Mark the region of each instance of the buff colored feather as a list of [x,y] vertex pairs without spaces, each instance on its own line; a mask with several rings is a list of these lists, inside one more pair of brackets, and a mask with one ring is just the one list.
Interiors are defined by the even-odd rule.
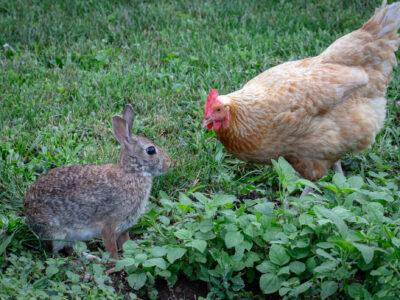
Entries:
[[218,138],[228,151],[241,160],[259,163],[270,163],[270,159],[276,159],[280,156],[285,157],[301,175],[310,180],[316,180],[324,176],[330,167],[346,153],[363,151],[373,143],[377,134],[383,126],[385,118],[386,90],[391,77],[392,69],[396,64],[395,52],[399,46],[398,29],[400,25],[400,2],[387,6],[385,1],[371,19],[359,29],[337,40],[319,56],[281,64],[266,71],[246,83],[242,89],[226,95],[216,96],[216,101],[220,102],[229,112],[229,124],[220,127],[215,131]]

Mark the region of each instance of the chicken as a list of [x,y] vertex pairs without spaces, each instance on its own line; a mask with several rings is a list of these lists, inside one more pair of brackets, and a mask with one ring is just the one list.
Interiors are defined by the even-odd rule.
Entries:
[[400,25],[400,2],[389,5],[384,1],[381,7],[377,9],[373,17],[359,29],[348,34],[337,40],[318,56],[285,63],[269,69],[246,83],[242,89],[226,95],[218,95],[217,90],[211,90],[204,108],[203,127],[213,128],[218,139],[232,155],[244,161],[264,164],[268,164],[282,155],[304,178],[315,181],[324,176],[335,163],[340,167],[340,158],[347,153],[356,153],[368,148],[384,125],[386,110],[385,94],[391,77],[393,66],[397,65],[395,53],[399,45],[398,29]]

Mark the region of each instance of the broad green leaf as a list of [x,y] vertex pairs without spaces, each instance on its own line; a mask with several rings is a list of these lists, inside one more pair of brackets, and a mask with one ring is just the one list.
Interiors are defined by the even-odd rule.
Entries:
[[339,216],[340,218],[344,220],[352,216],[354,214],[347,209],[341,206],[337,206],[333,208],[332,207],[332,212],[333,212]]
[[192,204],[192,200],[187,196],[183,193],[179,193],[179,202],[184,205],[187,206],[191,206]]
[[281,242],[285,244],[289,243],[289,239],[287,235],[283,232],[279,232],[275,237],[276,240],[280,240]]
[[314,257],[309,257],[306,261],[306,266],[308,271],[313,272],[315,267],[317,266],[317,265],[316,261]]
[[369,203],[366,208],[366,210],[367,214],[372,218],[373,222],[374,220],[377,224],[381,224],[383,221],[384,214],[384,210],[383,206],[379,203],[373,202],[374,203]]
[[283,267],[278,271],[277,275],[286,275],[290,274],[290,268],[289,266],[285,266]]
[[305,258],[310,256],[310,250],[307,246],[307,248],[296,248],[292,249],[291,254],[292,257],[298,260],[301,259]]
[[296,297],[301,294],[308,290],[313,284],[311,280],[310,281],[304,282],[304,283],[300,285],[295,287],[290,293],[290,295]]
[[335,185],[341,189],[345,187],[346,183],[346,178],[343,174],[339,173],[335,173],[335,174],[332,179],[332,181]]
[[285,179],[289,181],[295,177],[295,173],[293,168],[283,157],[279,157],[278,162],[279,165],[285,178]]
[[306,225],[312,228],[316,227],[315,226],[315,222],[314,224],[315,217],[314,217],[311,215],[304,213],[300,215],[298,220],[301,225]]
[[363,186],[364,182],[362,177],[360,176],[353,176],[349,178],[348,177],[347,182],[350,188],[359,189]]
[[49,277],[51,277],[59,272],[59,268],[58,267],[54,265],[51,265],[47,267],[46,270],[46,275]]
[[358,223],[356,224],[361,224],[369,226],[370,223],[364,218],[359,216],[353,216],[347,219],[348,222]]
[[172,274],[171,273],[169,270],[165,270],[157,269],[155,273],[157,275],[161,277],[168,278],[170,278]]
[[315,190],[320,191],[320,190],[317,185],[313,183],[313,182],[303,178],[298,178],[296,181],[296,185],[302,184],[303,185],[312,187]]
[[166,269],[167,267],[167,265],[164,259],[162,258],[152,258],[147,260],[142,263],[143,267],[153,267],[155,266],[161,269]]
[[328,182],[320,182],[319,184],[324,187],[332,191],[336,194],[340,192],[339,191],[336,185],[333,184]]
[[287,252],[287,249],[277,244],[273,244],[270,249],[269,256],[271,262],[280,266],[284,265],[289,262],[290,258],[290,257]]
[[159,222],[163,223],[165,225],[169,225],[170,223],[170,219],[168,217],[161,215],[157,218],[161,221]]
[[93,264],[93,277],[95,282],[99,285],[104,285],[104,282],[110,278],[104,274],[104,267],[99,264]]
[[330,249],[334,247],[334,244],[327,242],[320,242],[315,245],[317,246],[324,249]]
[[167,253],[167,258],[170,263],[172,263],[183,256],[187,251],[187,250],[183,248],[169,247]]
[[260,259],[259,255],[255,252],[251,251],[245,254],[245,263],[246,267],[251,268],[254,266],[254,263],[259,261]]
[[363,295],[363,286],[361,284],[357,283],[352,283],[352,284],[348,286],[348,290],[347,291],[350,297],[354,298],[358,298],[361,299]]
[[306,267],[304,263],[299,261],[294,261],[289,264],[290,271],[298,275],[299,275],[305,271]]
[[226,233],[225,238],[225,243],[228,249],[236,246],[243,242],[244,238],[242,234],[240,232],[236,231],[230,231]]
[[217,236],[213,233],[215,232],[209,231],[204,233],[199,231],[200,232],[196,232],[195,237],[196,239],[205,240],[210,240],[215,238]]
[[208,232],[212,230],[214,226],[213,220],[209,219],[206,219],[200,223],[199,226],[200,231],[204,233]]
[[147,278],[145,273],[143,272],[141,273],[136,273],[130,274],[127,278],[128,284],[129,282],[130,287],[136,290],[139,290],[143,287],[146,282]]
[[[279,294],[281,297],[286,295],[288,292],[292,290],[292,288],[282,287],[279,289]],[[284,284],[283,282],[282,285]]]
[[181,229],[179,230],[175,232],[174,231],[174,235],[178,238],[183,240],[187,239],[191,239],[192,235],[192,232],[188,230],[184,229]]
[[147,260],[147,255],[144,253],[140,253],[135,256],[135,261],[142,262],[146,260]]
[[283,224],[282,227],[284,231],[284,233],[288,235],[288,236],[290,235],[297,234],[297,227],[294,225],[290,223],[288,224]]
[[400,248],[400,239],[395,237],[393,237],[392,240],[393,245],[399,248]]
[[159,190],[159,194],[160,198],[170,200],[170,199],[167,193],[161,190],[160,192]]
[[321,286],[321,293],[320,295],[322,299],[325,299],[334,294],[335,294],[338,288],[338,284],[336,282],[332,281],[324,281]]
[[282,229],[280,228],[272,227],[264,233],[262,237],[265,241],[269,242],[277,239],[277,235],[282,232]]
[[366,264],[368,264],[372,261],[374,254],[374,248],[366,245],[357,243],[353,243],[353,244],[361,253]]
[[316,255],[317,254],[323,257],[327,258],[331,260],[335,260],[335,258],[333,257],[328,253],[322,249],[318,248],[316,251]]
[[287,189],[289,193],[293,192],[296,188],[296,178],[293,167],[282,157],[279,157],[278,162],[274,161],[276,160],[271,160],[274,167],[278,174],[280,182],[281,182],[283,187]]
[[126,267],[130,267],[131,266],[139,264],[137,263],[136,263],[135,259],[134,259],[130,257],[126,257],[122,259],[117,261],[114,269],[118,272],[119,271],[120,271]]
[[153,257],[161,257],[167,254],[167,249],[164,247],[156,246],[152,248],[151,248],[150,252]]
[[240,275],[238,275],[236,276],[231,279],[232,283],[233,283],[232,288],[235,291],[239,291],[244,288],[245,284],[243,280]]
[[371,192],[368,194],[372,201],[373,200],[384,200],[388,202],[393,202],[394,200],[394,199],[390,194],[383,192]]
[[192,201],[189,197],[182,193],[179,193],[179,202],[175,204],[177,205],[175,206],[179,207],[183,212],[187,212],[190,209],[192,205]]
[[73,284],[74,283],[78,283],[80,280],[80,275],[74,273],[70,271],[67,271],[66,274]]
[[236,202],[236,198],[234,195],[230,195],[218,194],[212,197],[212,202],[210,203],[210,207],[217,206],[224,206],[227,204],[231,204],[235,202]]
[[264,294],[271,294],[275,292],[280,289],[281,282],[280,278],[274,274],[266,273],[268,274],[263,274],[260,278],[260,288]]
[[314,268],[314,272],[317,273],[329,273],[335,270],[337,265],[337,262],[335,261],[327,261],[325,262],[324,262],[318,266]]
[[272,213],[275,205],[271,202],[263,202],[265,203],[260,203],[255,205],[254,208],[255,212],[258,212],[265,215],[268,215]]
[[315,207],[316,212],[318,212],[322,215],[330,219],[334,225],[338,228],[340,234],[345,240],[348,234],[348,228],[344,221],[334,212],[333,211],[321,206],[316,206],[318,207]]
[[347,240],[346,240],[341,237],[336,236],[332,236],[328,238],[328,241],[333,242],[337,245],[344,250],[349,251],[353,250],[354,248],[353,244],[352,243],[359,240],[359,238],[351,231],[349,236]]
[[193,240],[189,242],[186,245],[197,249],[198,250],[202,253],[203,253],[207,246],[207,245],[206,241],[202,240]]
[[277,266],[269,261],[267,260],[263,262],[256,267],[257,270],[262,273],[276,273],[277,271]]
[[193,193],[193,195],[200,203],[205,204],[209,202],[211,200],[204,195],[204,194],[198,192],[194,192],[196,193]]
[[308,238],[304,238],[302,239],[296,240],[292,247],[293,248],[305,248],[309,246],[310,244],[310,239]]
[[243,243],[238,245],[235,248],[235,254],[232,256],[231,257],[233,261],[238,262],[242,260],[244,256],[244,253],[245,249]]

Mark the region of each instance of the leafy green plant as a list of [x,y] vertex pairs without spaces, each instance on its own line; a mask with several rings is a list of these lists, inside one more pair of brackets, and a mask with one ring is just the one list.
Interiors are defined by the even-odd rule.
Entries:
[[[119,298],[161,294],[159,281],[167,277],[170,290],[184,277],[208,283],[209,298],[252,298],[270,293],[289,299],[298,297],[387,299],[398,296],[399,285],[400,209],[399,193],[400,149],[399,109],[400,73],[395,69],[387,94],[388,101],[386,125],[370,149],[362,153],[343,157],[345,175],[330,174],[315,185],[298,177],[288,163],[280,158],[270,166],[251,165],[233,158],[215,137],[214,132],[200,129],[203,105],[211,88],[218,88],[221,94],[231,92],[264,70],[277,64],[318,54],[337,38],[360,26],[382,1],[233,1],[195,2],[191,1],[35,1],[28,6],[23,0],[0,1],[0,298]],[[74,163],[104,164],[117,161],[119,150],[111,131],[111,118],[127,103],[133,104],[136,115],[134,132],[148,136],[167,150],[173,161],[171,173],[154,179],[153,197],[140,221],[131,231],[136,234],[135,240],[126,244],[115,275],[105,272],[112,267],[88,261],[78,255],[70,258],[52,258],[25,223],[23,208],[23,197],[27,187],[43,173],[54,167]],[[93,254],[107,256],[97,241],[87,243]],[[299,191],[307,185],[315,189],[305,198],[299,199]]]
[[[398,237],[397,221],[383,216],[383,207],[379,200],[383,198],[396,202],[390,194],[397,193],[397,187],[392,185],[393,191],[379,194],[365,188],[364,178],[357,176],[346,178],[340,174],[335,174],[330,182],[320,182],[327,195],[342,204],[331,207],[334,203],[320,193],[292,202],[288,220],[284,221],[280,218],[281,208],[264,198],[240,202],[232,195],[214,195],[210,197],[198,192],[180,195],[175,202],[165,192],[160,192],[160,200],[138,226],[148,226],[143,240],[130,241],[124,244],[123,259],[117,263],[116,270],[126,270],[131,288],[139,289],[145,284],[154,284],[154,277],[167,278],[172,286],[176,282],[178,274],[183,274],[193,280],[207,281],[209,288],[209,297],[232,298],[239,295],[246,285],[255,280],[259,281],[260,290],[266,294],[276,293],[285,298],[319,295],[324,299],[341,292],[352,298],[362,297],[367,298],[398,295]],[[282,195],[287,198],[290,193],[295,191],[297,182],[305,183],[298,178],[289,164],[281,158],[273,164],[278,168]],[[385,286],[376,286],[374,277],[384,273],[391,277],[391,281],[385,281]],[[380,265],[382,261],[387,261],[385,269]]]

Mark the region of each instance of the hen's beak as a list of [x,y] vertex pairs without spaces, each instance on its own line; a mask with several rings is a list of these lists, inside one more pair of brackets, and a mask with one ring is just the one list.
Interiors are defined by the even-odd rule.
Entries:
[[203,128],[207,126],[209,124],[213,123],[212,119],[209,118],[211,117],[207,117],[203,119],[202,126]]

